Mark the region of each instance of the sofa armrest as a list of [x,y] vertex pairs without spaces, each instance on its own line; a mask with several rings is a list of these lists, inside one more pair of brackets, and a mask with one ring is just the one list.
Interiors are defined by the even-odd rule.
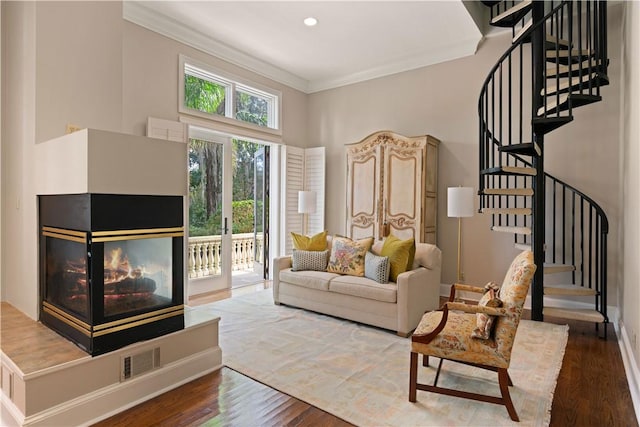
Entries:
[[292,261],[291,256],[275,257],[273,261],[272,272],[272,287],[274,303],[279,305],[279,277],[280,271],[292,266]]
[[408,336],[412,330],[416,328],[425,312],[438,309],[440,305],[440,288],[441,272],[440,265],[435,265],[430,269],[421,267],[399,274],[397,280],[398,327],[397,331],[399,335]]

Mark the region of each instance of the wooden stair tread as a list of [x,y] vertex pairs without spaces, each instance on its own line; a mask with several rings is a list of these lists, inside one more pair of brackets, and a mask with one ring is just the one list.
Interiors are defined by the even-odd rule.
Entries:
[[[532,19],[529,19],[523,26],[516,34],[512,39],[512,43],[515,44],[523,37],[527,30],[529,30],[532,26]],[[523,41],[525,43],[530,41],[530,38],[528,38]]]
[[516,4],[516,5],[505,11],[495,17],[490,21],[491,25],[501,27],[511,27],[520,20],[528,13],[531,8],[532,4],[532,0],[526,0]]
[[594,289],[586,287],[569,284],[564,285],[544,285],[544,295],[556,295],[579,296],[593,296],[597,295],[597,291]]
[[540,147],[535,143],[524,143],[520,144],[513,144],[500,146],[498,149],[501,152],[519,154],[531,156],[535,155],[539,156],[541,153]]
[[531,228],[527,227],[507,226],[492,226],[491,229],[492,231],[503,232],[513,233],[515,234],[530,235],[531,233]]
[[574,265],[562,264],[546,264],[545,262],[544,267],[544,273],[547,274],[551,274],[567,272],[571,272],[576,270],[576,267]]
[[[591,80],[596,80],[598,73],[584,74],[581,79],[579,76],[571,77],[572,78],[565,77],[559,78],[562,79],[558,82],[554,80],[554,81],[547,85],[546,90],[544,87],[541,91],[541,96],[546,96],[551,95],[556,93],[575,89],[575,86],[579,86],[580,84],[587,83]],[[599,85],[596,83],[594,87]]]
[[547,101],[546,105],[539,108],[536,115],[541,116],[547,113],[551,113],[555,112],[557,108],[563,106],[568,103],[569,98],[569,94],[564,93],[559,96],[555,96],[551,98]]
[[[593,72],[594,69],[600,65],[601,65],[602,61],[590,60],[585,60],[580,63],[576,63],[572,64],[571,69],[571,74],[575,76],[579,74],[581,68],[583,71],[583,73],[589,74],[589,71]],[[546,78],[555,78],[557,74],[561,77],[568,76],[570,70],[568,65],[558,64],[546,68],[545,72]]]
[[545,134],[554,130],[566,124],[571,122],[573,120],[573,116],[561,116],[559,117],[540,117],[532,119],[532,125],[537,132]]
[[[514,246],[516,249],[523,250],[527,250],[532,251],[532,245],[529,243],[515,243]],[[547,246],[545,243],[543,246],[546,252]]]
[[580,49],[561,49],[557,50],[547,50],[545,56],[547,61],[553,62],[558,61],[566,60],[570,58],[580,58],[581,62],[586,58],[588,58],[594,53],[590,50],[586,49],[578,50]]
[[545,307],[543,310],[543,315],[553,317],[598,323],[603,323],[606,319],[601,313],[596,310],[588,309],[569,309],[554,307]]
[[502,166],[501,166],[498,167],[485,169],[481,172],[484,175],[522,175],[533,176],[537,175],[536,169],[529,167]]
[[481,192],[485,195],[508,195],[533,196],[533,188],[512,188],[506,189],[496,188],[496,189],[493,188],[489,189],[485,189]]
[[[557,46],[559,50],[560,49],[569,49],[569,41],[564,39],[558,38],[557,36],[547,33],[545,39],[545,50],[555,50]],[[531,41],[530,37],[532,33],[525,34],[532,26],[532,19],[529,19],[515,35],[512,39],[512,43],[515,44],[521,41],[524,43],[530,43]]]
[[502,214],[503,215],[531,215],[532,211],[530,208],[481,208],[481,213],[485,214],[498,215]]

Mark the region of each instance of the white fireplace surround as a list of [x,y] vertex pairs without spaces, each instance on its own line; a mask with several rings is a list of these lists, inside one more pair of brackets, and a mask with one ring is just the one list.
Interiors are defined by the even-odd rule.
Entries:
[[38,195],[51,194],[103,193],[110,194],[187,195],[188,186],[187,162],[188,148],[185,143],[177,142],[92,129],[83,129],[36,145],[36,164],[37,169],[36,190]]

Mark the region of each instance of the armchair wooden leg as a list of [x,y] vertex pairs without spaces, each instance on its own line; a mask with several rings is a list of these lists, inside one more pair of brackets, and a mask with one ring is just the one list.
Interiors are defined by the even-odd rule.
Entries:
[[409,402],[416,402],[417,386],[418,353],[412,352],[410,354],[410,362],[409,397]]
[[427,355],[423,355],[423,361],[422,363],[423,367],[429,367],[429,356]]
[[509,389],[510,378],[506,368],[502,368],[498,369],[499,384],[501,392],[503,402],[506,407],[510,417],[514,421],[519,422],[519,418],[516,411],[510,396]]

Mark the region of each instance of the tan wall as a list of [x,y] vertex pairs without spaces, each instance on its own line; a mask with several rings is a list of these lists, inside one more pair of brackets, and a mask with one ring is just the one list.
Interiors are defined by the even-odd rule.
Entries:
[[620,244],[623,254],[617,266],[621,271],[621,291],[617,302],[621,309],[621,324],[631,345],[636,366],[640,365],[640,344],[637,337],[640,332],[640,279],[640,222],[638,221],[640,209],[640,129],[640,4],[636,2],[625,2],[625,15],[622,23],[624,48],[622,58],[622,115],[620,121],[621,129],[622,157],[621,180],[623,217],[620,226]]
[[122,125],[122,51],[123,47],[122,30],[122,5],[118,2],[38,2],[36,10],[37,25],[36,34],[37,51],[36,74],[37,78],[36,89],[37,102],[36,107],[36,143],[63,135],[68,123],[85,128],[95,128],[120,132]]
[[306,146],[307,95],[301,92],[246,70],[134,24],[124,21],[124,29],[123,128],[124,132],[144,136],[147,116],[178,120],[178,77],[179,73],[178,56],[182,54],[237,76],[282,92],[283,102],[283,131],[282,138],[285,143],[298,146]]
[[[309,139],[311,145],[325,145],[327,149],[327,199],[327,229],[334,234],[345,231],[345,144],[356,142],[375,131],[386,129],[410,136],[430,134],[440,139],[438,217],[438,245],[443,251],[443,283],[452,283],[456,278],[457,220],[446,216],[446,187],[462,185],[478,188],[478,125],[477,102],[481,86],[489,70],[510,44],[510,36],[502,35],[484,40],[476,55],[416,70],[310,95],[309,108]],[[619,105],[619,65],[612,66],[612,85],[603,89],[603,102],[576,112],[576,120],[547,138],[549,173],[564,178],[579,189],[583,189],[602,205],[615,227],[620,212],[616,176],[610,172],[618,170],[617,144]],[[489,232],[490,217],[477,214],[473,218],[463,218],[462,268],[467,282],[483,284],[490,280],[501,280],[510,261],[517,252],[513,247],[511,235]],[[619,47],[620,6],[610,13],[611,44],[610,58],[612,63],[619,62]],[[610,300],[615,301],[617,278],[615,269],[609,268]],[[610,254],[611,264],[618,258],[618,249],[612,243]],[[613,227],[610,242],[618,241],[618,230]]]

